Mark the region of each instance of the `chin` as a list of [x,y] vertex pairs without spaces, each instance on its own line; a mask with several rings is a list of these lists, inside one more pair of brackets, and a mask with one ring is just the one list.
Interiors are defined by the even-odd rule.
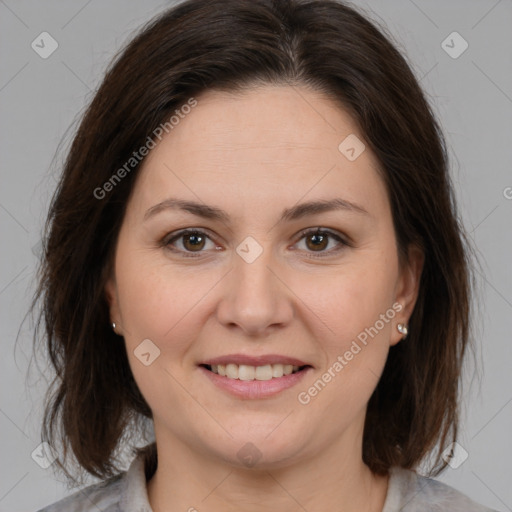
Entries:
[[243,429],[237,431],[231,430],[234,439],[229,439],[224,447],[218,445],[214,447],[218,456],[231,465],[241,468],[245,468],[253,470],[269,470],[287,466],[300,459],[303,451],[299,441],[300,436],[294,435],[284,429],[280,434],[275,429],[275,422],[271,428],[262,428],[257,432],[252,431],[250,435]]

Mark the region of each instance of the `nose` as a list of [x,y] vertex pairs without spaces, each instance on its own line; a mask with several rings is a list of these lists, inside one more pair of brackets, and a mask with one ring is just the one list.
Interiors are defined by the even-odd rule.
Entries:
[[265,247],[259,256],[252,262],[250,258],[246,259],[235,252],[233,256],[233,265],[231,270],[225,278],[222,291],[222,295],[217,312],[218,321],[230,329],[238,328],[248,336],[257,337],[265,337],[278,328],[283,328],[288,325],[293,317],[293,294],[286,284],[283,273],[272,255],[271,248]]

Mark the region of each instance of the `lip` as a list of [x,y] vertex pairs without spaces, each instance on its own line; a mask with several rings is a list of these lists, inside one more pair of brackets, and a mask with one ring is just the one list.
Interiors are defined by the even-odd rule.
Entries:
[[209,365],[219,365],[231,364],[255,366],[262,366],[276,364],[299,366],[312,366],[312,365],[298,359],[284,355],[272,354],[257,356],[252,356],[241,354],[233,354],[229,355],[221,356],[204,361],[198,364]]
[[[313,368],[309,364],[307,367],[295,373],[272,379],[265,381],[254,380],[250,381],[244,381],[221,376],[211,371],[202,365],[197,368],[215,385],[222,390],[232,395],[242,399],[257,399],[268,398],[276,395],[285,390],[297,385]],[[298,361],[293,359],[287,358],[286,361]],[[250,359],[254,362],[254,357]],[[223,364],[222,362],[214,364]],[[304,365],[295,365],[299,367]],[[233,359],[229,360],[234,363]],[[211,361],[216,361],[216,358]],[[220,360],[224,358],[217,358]]]

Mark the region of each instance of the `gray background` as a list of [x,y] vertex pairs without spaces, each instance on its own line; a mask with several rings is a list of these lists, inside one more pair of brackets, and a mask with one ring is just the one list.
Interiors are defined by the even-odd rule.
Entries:
[[[476,319],[478,373],[468,361],[460,443],[470,456],[456,469],[448,468],[439,478],[480,502],[501,511],[512,510],[511,461],[512,403],[511,368],[512,356],[512,276],[511,269],[512,235],[512,0],[414,0],[372,1],[357,2],[373,19],[385,24],[406,56],[430,98],[448,139],[456,192],[463,221],[477,249],[483,267],[476,273],[480,292],[474,299],[481,312]],[[0,422],[1,473],[0,478],[0,511],[33,511],[71,492],[53,476],[52,469],[42,469],[30,456],[40,443],[41,402],[46,386],[31,358],[32,322],[22,322],[33,293],[40,232],[62,158],[53,159],[62,139],[67,148],[73,131],[69,129],[94,93],[107,63],[131,36],[133,30],[172,3],[153,0],[144,2],[115,0],[31,1],[0,0],[0,144],[1,166],[0,215],[2,262],[0,274],[0,308],[2,335]],[[60,46],[49,58],[43,60],[30,45],[43,31],[49,32]],[[467,50],[457,58],[450,57],[440,44],[455,30],[470,44]]]

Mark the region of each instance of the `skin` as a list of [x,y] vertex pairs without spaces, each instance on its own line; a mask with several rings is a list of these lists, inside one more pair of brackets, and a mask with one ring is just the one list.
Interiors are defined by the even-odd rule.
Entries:
[[[389,201],[376,158],[368,148],[354,161],[349,161],[337,148],[350,133],[365,141],[352,118],[333,101],[306,86],[260,86],[236,95],[211,90],[197,98],[199,104],[147,155],[134,187],[118,238],[114,270],[106,288],[111,318],[124,338],[133,375],[153,413],[159,467],[147,485],[150,504],[155,512],[195,509],[208,512],[294,510],[382,511],[389,478],[373,475],[362,459],[362,436],[367,403],[379,380],[390,348],[404,337],[395,326],[408,322],[416,301],[423,262],[422,252],[411,246],[407,264],[400,266]],[[233,353],[256,355],[273,353],[296,357],[314,366],[300,384],[266,399],[243,400],[216,388],[197,366],[206,359]],[[398,303],[403,307],[306,406],[298,402],[297,395],[312,386],[363,331]],[[301,202],[339,197],[363,206],[368,215],[343,210],[326,212],[278,224],[282,210]],[[204,219],[179,210],[165,210],[144,221],[146,210],[171,196],[216,206],[228,212],[229,222]],[[301,229],[323,227],[350,238],[352,246],[342,246],[333,237],[316,249],[312,235],[301,236]],[[185,228],[197,228],[209,232],[198,249],[187,235],[172,242],[176,253],[159,243],[167,236]],[[250,265],[235,250],[248,235],[255,239],[264,252]],[[151,339],[161,354],[147,367],[133,353],[143,339]],[[246,467],[236,453],[250,441],[261,454],[256,466]]]

